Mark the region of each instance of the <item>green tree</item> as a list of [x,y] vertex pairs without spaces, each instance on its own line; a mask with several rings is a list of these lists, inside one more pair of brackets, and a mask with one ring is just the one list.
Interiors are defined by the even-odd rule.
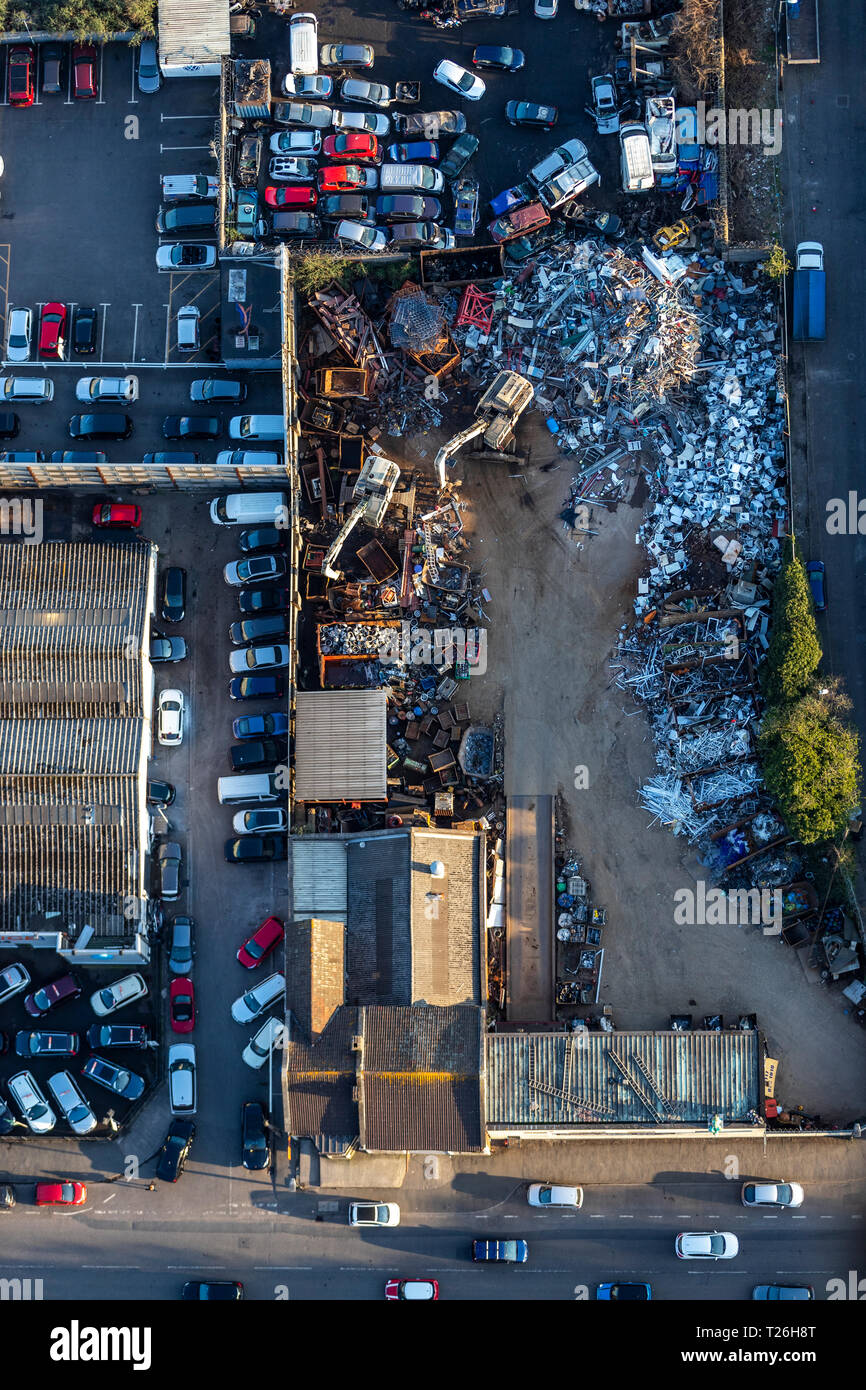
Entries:
[[777,802],[789,830],[806,845],[835,838],[844,830],[851,812],[860,800],[861,771],[858,735],[849,718],[851,704],[837,679],[814,683],[803,697],[768,710],[759,740],[766,786]]
[[775,582],[772,613],[772,632],[764,678],[764,694],[771,705],[796,699],[807,690],[821,660],[822,652],[805,568],[790,539],[787,544],[787,553]]

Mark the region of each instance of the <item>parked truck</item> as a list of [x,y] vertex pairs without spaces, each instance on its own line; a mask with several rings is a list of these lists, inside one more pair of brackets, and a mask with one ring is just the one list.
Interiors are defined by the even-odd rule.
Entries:
[[826,289],[823,246],[816,242],[801,242],[796,249],[796,265],[793,276],[792,336],[794,341],[808,342],[825,340],[826,332]]

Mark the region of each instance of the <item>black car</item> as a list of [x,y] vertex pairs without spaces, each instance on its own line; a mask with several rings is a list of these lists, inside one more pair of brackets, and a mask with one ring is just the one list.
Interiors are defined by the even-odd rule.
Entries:
[[238,596],[238,604],[241,612],[252,614],[277,610],[278,611],[288,609],[291,605],[290,590],[273,587],[267,587],[259,590],[242,590]]
[[151,780],[147,782],[147,800],[148,804],[168,806],[174,802],[176,790],[173,785],[163,781]]
[[214,234],[217,220],[217,206],[213,203],[207,202],[174,204],[161,208],[156,221],[156,230],[161,234],[175,234],[180,233],[193,236],[205,236]]
[[174,465],[199,465],[201,456],[193,452],[174,452],[158,451],[143,454],[143,464]]
[[229,630],[230,641],[236,645],[255,642],[261,639],[287,636],[289,621],[288,615],[276,613],[272,615],[250,618],[231,624]]
[[186,1301],[241,1301],[244,1296],[244,1288],[241,1282],[219,1281],[215,1282],[189,1281],[183,1285],[182,1298]]
[[68,432],[71,438],[78,439],[126,439],[133,433],[133,424],[131,418],[125,414],[107,412],[80,415],[76,415],[70,418]]
[[1,411],[0,414],[0,438],[7,439],[15,438],[18,434],[20,429],[20,421],[18,415],[14,412]]
[[257,698],[282,698],[285,694],[285,681],[283,677],[275,675],[259,675],[235,677],[229,683],[229,697],[233,700],[241,700]]
[[262,739],[232,745],[229,750],[229,760],[233,771],[240,772],[253,768],[276,764],[285,751],[284,746],[271,739]]
[[285,528],[269,527],[262,527],[256,529],[242,532],[239,537],[238,544],[240,551],[245,555],[256,551],[276,549],[284,547],[287,543],[288,533]]
[[62,94],[64,90],[64,50],[61,44],[54,43],[40,44],[40,52],[42,71],[42,79],[41,90],[43,94],[51,95]]
[[505,108],[505,115],[508,122],[514,126],[526,126],[551,130],[558,120],[558,110],[555,106],[545,105],[523,101],[509,101]]
[[303,238],[316,238],[321,236],[321,225],[319,219],[313,213],[303,212],[280,211],[275,213],[271,220],[271,229],[274,236],[289,236]]
[[218,438],[222,430],[221,416],[196,415],[194,416],[169,416],[164,419],[162,430],[164,438],[171,440],[198,439],[211,440]]
[[481,45],[475,47],[471,59],[473,66],[477,68],[513,72],[523,67],[525,62],[524,53],[520,50],[505,46]]
[[89,355],[94,353],[96,348],[98,313],[95,307],[78,306],[75,311],[72,332],[71,346],[74,353],[80,355]]
[[170,567],[164,572],[162,580],[160,615],[164,621],[175,623],[181,621],[185,615],[186,589],[186,571],[179,567]]
[[30,1058],[44,1056],[74,1056],[78,1052],[80,1044],[79,1034],[71,1032],[41,1031],[22,1030],[15,1034],[15,1051],[18,1056]]
[[184,1170],[196,1132],[196,1125],[190,1120],[174,1119],[159,1152],[156,1173],[157,1178],[167,1182],[177,1182]]
[[243,837],[226,841],[224,852],[225,860],[230,863],[250,863],[268,861],[279,861],[287,859],[287,844],[286,837],[248,835]]
[[181,889],[182,851],[180,843],[171,841],[163,841],[157,846],[154,858],[159,885],[159,895],[163,900],[174,901],[179,897]]
[[320,199],[317,206],[317,212],[324,219],[349,219],[368,225],[374,225],[371,209],[371,200],[367,195],[353,194],[331,194]]
[[442,210],[441,202],[434,197],[408,194],[380,196],[376,202],[376,217],[383,221],[415,221],[436,220],[441,216]]
[[187,655],[187,648],[185,639],[181,637],[167,637],[154,633],[150,641],[150,650],[149,657],[151,664],[173,663],[186,659]]
[[148,1045],[150,1036],[148,1026],[140,1024],[136,1025],[104,1024],[94,1023],[89,1027],[86,1035],[88,1044],[92,1048],[104,1049],[125,1048],[145,1049]]
[[242,1105],[242,1163],[245,1168],[252,1171],[259,1171],[269,1168],[271,1161],[270,1145],[268,1140],[266,1115],[263,1106],[257,1102],[247,1102]]
[[192,403],[204,403],[212,401],[220,401],[232,403],[241,403],[246,399],[247,389],[246,384],[234,380],[213,378],[195,380],[191,383],[189,397]]

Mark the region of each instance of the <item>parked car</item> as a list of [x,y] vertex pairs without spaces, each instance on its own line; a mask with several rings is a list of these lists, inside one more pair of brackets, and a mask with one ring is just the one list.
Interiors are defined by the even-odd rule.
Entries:
[[110,985],[96,991],[90,997],[91,1007],[96,1014],[101,1017],[111,1014],[123,1007],[147,996],[148,988],[142,976],[137,973],[131,973],[116,980]]
[[158,698],[158,711],[157,736],[159,744],[166,747],[180,746],[183,740],[185,704],[183,693],[176,688],[160,691]]
[[815,609],[819,612],[824,612],[827,607],[825,584],[825,566],[823,561],[811,561],[806,564],[807,577]]
[[462,112],[442,110],[428,112],[396,113],[393,119],[396,132],[404,136],[411,135],[418,135],[437,140],[443,135],[462,135],[466,130],[466,118]]
[[492,1262],[525,1263],[528,1258],[528,1243],[523,1239],[509,1240],[472,1240],[472,1259],[476,1262]]
[[86,1037],[90,1047],[99,1050],[107,1049],[130,1048],[142,1050],[148,1046],[150,1039],[150,1033],[147,1025],[137,1024],[120,1025],[114,1024],[92,1024],[88,1029]]
[[231,1007],[231,1016],[236,1023],[246,1024],[254,1020],[285,996],[285,976],[277,972],[266,977],[234,1001]]
[[195,1024],[195,996],[193,982],[189,976],[184,975],[172,979],[169,988],[169,1016],[171,1029],[177,1033],[184,1034],[192,1031]]
[[144,464],[155,464],[163,467],[170,466],[197,466],[201,460],[197,453],[190,451],[157,451],[144,453],[142,460]]
[[238,547],[244,555],[263,550],[271,550],[280,549],[286,546],[289,534],[285,528],[271,527],[259,527],[241,532],[238,541]]
[[368,69],[374,65],[374,48],[367,43],[335,43],[322,45],[320,52],[320,67],[348,67]]
[[353,77],[343,79],[340,90],[341,100],[374,106],[381,109],[387,108],[392,102],[392,91],[387,85]]
[[36,1018],[41,1017],[62,1004],[79,998],[82,992],[81,986],[73,974],[67,973],[25,996],[23,1003],[26,1011],[30,1016]]
[[8,1078],[7,1085],[10,1096],[30,1130],[34,1133],[44,1134],[54,1129],[56,1122],[56,1117],[32,1074],[26,1069]]
[[115,440],[128,438],[133,433],[133,422],[129,416],[121,413],[105,413],[75,415],[69,419],[68,432],[72,439],[104,439]]
[[6,1003],[10,999],[28,987],[31,981],[30,974],[23,965],[18,962],[13,962],[0,968],[0,1004]]
[[9,105],[23,107],[33,105],[35,98],[35,52],[33,46],[28,44],[16,44],[8,49],[7,70],[7,97]]
[[41,1031],[22,1030],[15,1034],[15,1054],[28,1058],[43,1056],[73,1056],[77,1054],[80,1044],[79,1034],[73,1032]]
[[341,220],[335,228],[333,235],[335,240],[357,248],[363,251],[375,252],[384,250],[387,245],[387,236],[385,232],[379,229],[349,220]]
[[248,1171],[261,1171],[269,1169],[271,1162],[271,1154],[268,1136],[268,1123],[265,1108],[258,1102],[245,1102],[242,1106],[242,1164]]
[[229,761],[233,772],[240,772],[274,766],[285,754],[285,743],[269,739],[247,741],[231,746],[229,750]]
[[184,234],[188,236],[206,236],[215,234],[217,214],[216,204],[210,202],[175,203],[160,209],[156,221],[156,230],[161,234]]
[[281,861],[287,859],[287,847],[285,837],[251,835],[226,841],[224,855],[226,862],[233,863],[253,863]]
[[155,1176],[160,1180],[175,1183],[181,1177],[190,1153],[196,1130],[194,1122],[177,1118],[172,1121],[165,1139],[159,1151]]
[[322,146],[322,136],[318,130],[290,130],[274,133],[269,139],[269,150],[274,154],[297,156],[314,156],[318,154]]
[[457,138],[446,155],[440,167],[441,172],[446,180],[454,180],[461,174],[466,165],[478,149],[479,141],[477,137],[466,132]]
[[168,1082],[170,1110],[173,1115],[190,1115],[195,1113],[197,1108],[196,1057],[195,1045],[187,1043],[176,1043],[169,1046],[168,1059]]
[[229,698],[233,700],[240,700],[269,698],[284,698],[286,691],[285,679],[281,676],[275,675],[239,676],[231,680],[228,688]]
[[268,174],[271,179],[299,183],[311,183],[315,177],[318,165],[316,158],[288,155],[273,155],[269,161]]
[[41,311],[39,333],[39,355],[44,358],[59,360],[64,359],[66,343],[65,334],[67,320],[67,310],[64,303],[53,301],[44,304]]
[[271,1015],[251,1039],[242,1054],[242,1060],[253,1069],[260,1069],[269,1058],[275,1047],[281,1044],[285,1033],[285,1027],[282,1021]]
[[170,567],[162,573],[160,615],[164,621],[174,623],[182,621],[185,615],[186,595],[186,571],[179,567]]
[[328,128],[332,123],[333,112],[329,106],[312,104],[300,101],[275,103],[273,110],[273,120],[280,124],[303,127],[319,130]]
[[619,101],[614,80],[610,73],[591,77],[592,108],[589,112],[596,124],[598,135],[617,134],[620,126]]
[[393,143],[387,146],[385,153],[386,158],[390,161],[398,163],[409,163],[423,161],[438,163],[439,157],[439,147],[436,141],[428,140],[418,141]]
[[241,403],[246,399],[247,393],[246,383],[226,378],[212,378],[194,379],[190,385],[189,398],[192,403],[227,402],[232,404]]
[[479,45],[474,48],[471,60],[473,66],[477,68],[511,72],[517,71],[523,67],[525,62],[525,56],[522,51],[508,46],[492,45]]
[[188,199],[216,200],[219,195],[219,182],[217,176],[198,174],[170,175],[161,175],[161,186],[162,196],[165,201]]
[[35,1189],[35,1206],[76,1206],[83,1205],[87,1199],[87,1188],[84,1183],[69,1180],[63,1181],[47,1181],[37,1182]]
[[141,510],[136,504],[108,503],[97,503],[92,510],[92,525],[100,527],[119,527],[135,529],[141,525]]
[[98,1055],[92,1055],[80,1070],[82,1076],[112,1093],[130,1101],[139,1099],[144,1092],[145,1086],[144,1078],[132,1071]]
[[676,1235],[675,1250],[678,1257],[684,1259],[731,1259],[738,1254],[738,1239],[735,1234],[724,1232],[686,1232]]
[[316,176],[317,188],[321,193],[348,191],[355,189],[375,189],[378,185],[378,173],[376,169],[356,164],[342,164],[340,165],[327,165],[320,168]]
[[149,657],[151,664],[159,664],[174,663],[186,659],[187,655],[187,648],[185,639],[181,637],[167,637],[154,633],[150,641],[150,652]]
[[317,101],[326,100],[332,96],[334,84],[333,78],[325,74],[298,75],[289,73],[283,78],[283,90],[286,95]]
[[236,835],[253,834],[286,833],[288,829],[287,811],[283,808],[277,807],[238,811],[233,817],[232,827]]
[[558,107],[551,105],[542,105],[537,103],[524,101],[510,101],[506,104],[505,111],[506,119],[510,125],[533,127],[551,130],[558,120]]
[[85,1136],[96,1128],[98,1122],[92,1108],[84,1096],[77,1082],[70,1072],[65,1070],[55,1073],[47,1079],[47,1087],[58,1107],[61,1116],[77,1136]]
[[455,210],[454,219],[454,233],[456,237],[470,237],[475,234],[478,218],[479,196],[479,183],[477,179],[465,177],[457,181],[454,187]]
[[269,916],[242,944],[237,953],[237,961],[247,969],[256,968],[275,949],[284,938],[284,925],[277,917]]
[[197,351],[200,345],[199,333],[201,312],[197,305],[187,305],[180,308],[177,313],[177,350],[186,353]]
[[651,1287],[648,1283],[634,1282],[601,1283],[597,1288],[596,1297],[598,1301],[651,1301],[652,1296]]
[[64,48],[62,44],[56,43],[46,43],[40,45],[40,53],[42,73],[41,91],[43,95],[59,95],[65,93]]
[[8,362],[24,362],[30,358],[32,339],[32,310],[28,307],[13,306],[8,310],[6,356]]
[[231,562],[224,567],[224,579],[229,585],[236,586],[258,580],[268,580],[281,577],[286,574],[286,562],[282,555],[262,554]]
[[271,611],[286,611],[291,605],[291,595],[289,590],[271,586],[256,590],[242,588],[238,595],[238,605],[241,612],[253,614]]
[[315,239],[321,236],[321,225],[318,218],[309,212],[297,211],[279,211],[274,213],[271,222],[271,233],[276,236],[296,237],[304,239]]
[[530,1206],[546,1209],[558,1208],[581,1209],[583,1202],[583,1191],[581,1187],[534,1183],[529,1185],[527,1193],[527,1199]]
[[6,402],[13,403],[43,403],[53,400],[54,392],[54,384],[52,380],[47,378],[6,377],[3,381],[3,397]]
[[77,306],[74,313],[72,335],[72,348],[74,353],[78,355],[91,355],[95,352],[98,320],[98,312],[94,307],[86,306]]
[[396,194],[379,197],[376,203],[376,216],[385,222],[438,220],[442,214],[442,205],[438,199],[426,195],[414,194]]
[[439,1288],[438,1281],[433,1280],[410,1279],[406,1280],[392,1279],[386,1282],[385,1289],[385,1300],[390,1301],[434,1301],[439,1299]]
[[187,916],[178,916],[173,919],[171,930],[171,941],[168,967],[171,974],[176,975],[188,975],[193,966],[194,944],[194,924],[193,919]]
[[533,12],[536,17],[544,19],[551,19],[556,16],[558,9],[558,0],[534,0],[534,8]]
[[266,638],[288,638],[289,620],[288,615],[284,612],[244,619],[229,626],[229,639],[233,644],[251,644]]
[[486,85],[482,79],[470,71],[449,59],[443,59],[437,65],[433,73],[434,80],[453,91],[458,95],[473,101],[480,99],[485,94]]
[[162,429],[163,435],[166,439],[175,440],[195,439],[216,440],[222,431],[222,421],[220,416],[191,415],[189,416],[169,416],[164,419]]
[[810,1301],[814,1299],[814,1290],[812,1286],[759,1285],[753,1289],[752,1299],[756,1301]]
[[86,403],[108,401],[123,403],[132,403],[139,399],[139,382],[137,376],[129,375],[121,377],[83,377],[77,381],[75,390],[76,400]]
[[156,265],[159,270],[168,271],[188,271],[212,269],[216,264],[216,247],[180,242],[162,244],[156,252]]
[[158,60],[158,52],[156,40],[152,38],[144,38],[139,46],[137,80],[139,91],[145,94],[153,94],[159,90],[162,80]]
[[380,137],[387,136],[391,129],[391,122],[388,116],[378,113],[355,111],[339,111],[335,110],[332,114],[332,124],[335,129],[365,132]]
[[803,1204],[804,1194],[802,1186],[796,1183],[752,1183],[743,1184],[741,1191],[741,1198],[743,1205],[757,1207],[784,1208],[798,1208]]
[[352,1201],[349,1206],[349,1225],[357,1227],[393,1227],[400,1224],[400,1209],[398,1204],[389,1202]]
[[382,152],[377,136],[366,132],[339,131],[323,140],[322,154],[328,158],[357,163],[368,162],[379,163],[382,157]]
[[72,48],[73,95],[76,100],[96,100],[98,96],[98,75],[97,52],[95,45],[88,43],[75,43]]

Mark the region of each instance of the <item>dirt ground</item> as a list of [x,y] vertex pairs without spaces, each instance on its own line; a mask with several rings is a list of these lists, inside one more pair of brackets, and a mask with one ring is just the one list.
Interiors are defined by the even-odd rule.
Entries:
[[[537,414],[520,426],[519,447],[532,455],[524,477],[510,478],[508,464],[459,461],[453,475],[465,479],[461,494],[471,505],[472,563],[484,570],[484,586],[490,591],[487,675],[472,679],[469,695],[473,718],[488,718],[504,706],[507,794],[558,793],[569,815],[568,844],[576,851],[593,886],[593,900],[608,907],[601,1003],[612,1005],[619,1028],[665,1028],[671,1012],[722,1013],[728,1018],[754,1012],[780,1065],[776,1096],[785,1104],[842,1124],[866,1111],[866,1035],[843,1013],[841,994],[807,982],[795,953],[753,927],[674,925],[674,892],[694,885],[701,869],[686,842],[659,828],[649,828],[649,815],[637,806],[636,789],[655,769],[652,743],[644,716],[613,683],[608,661],[620,626],[631,619],[637,578],[645,569],[635,539],[642,515],[639,505],[621,505],[615,514],[597,507],[590,525],[601,532],[579,550],[559,519],[572,473],[568,458],[558,453]],[[575,790],[575,768],[588,768],[588,788]],[[427,435],[421,444],[430,460],[439,440]],[[547,461],[560,463],[557,471],[537,471]]]

